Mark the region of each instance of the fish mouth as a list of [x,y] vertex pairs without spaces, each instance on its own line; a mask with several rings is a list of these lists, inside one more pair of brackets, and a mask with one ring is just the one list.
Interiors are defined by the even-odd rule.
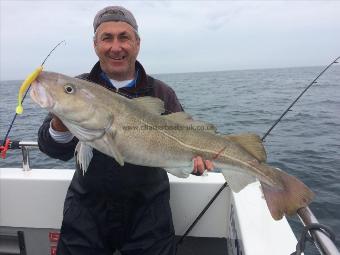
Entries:
[[51,96],[44,87],[39,81],[40,80],[36,80],[32,82],[32,84],[30,94],[30,95],[34,102],[38,104],[40,107],[48,109],[52,109],[53,108],[55,103],[54,102],[53,98]]

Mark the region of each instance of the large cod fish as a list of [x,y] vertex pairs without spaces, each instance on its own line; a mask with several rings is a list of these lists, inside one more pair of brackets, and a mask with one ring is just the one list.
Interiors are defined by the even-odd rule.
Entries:
[[125,162],[140,165],[165,168],[168,172],[180,177],[188,177],[192,169],[192,158],[198,156],[213,161],[214,165],[220,169],[230,187],[234,192],[238,192],[257,179],[261,182],[262,190],[272,217],[277,221],[285,215],[294,215],[299,208],[306,207],[311,201],[314,195],[311,190],[296,178],[266,164],[266,153],[259,137],[255,134],[225,135],[216,133],[211,124],[195,121],[186,113],[182,112],[165,115],[161,115],[164,111],[164,104],[159,98],[147,97],[129,99],[93,83],[52,72],[42,72],[32,84],[31,97],[39,105],[60,118],[65,125],[79,140],[76,150],[76,155],[78,163],[85,172],[92,158],[92,147],[114,158],[122,166]]

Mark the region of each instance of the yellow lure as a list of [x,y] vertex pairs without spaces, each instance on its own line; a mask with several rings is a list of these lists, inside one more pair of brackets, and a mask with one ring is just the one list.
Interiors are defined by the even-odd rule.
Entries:
[[24,92],[26,91],[32,82],[36,79],[43,69],[43,68],[44,67],[40,66],[36,69],[30,74],[28,76],[24,81],[21,86],[19,90],[18,99],[18,104],[16,108],[16,113],[18,114],[22,114],[23,111],[22,102]]

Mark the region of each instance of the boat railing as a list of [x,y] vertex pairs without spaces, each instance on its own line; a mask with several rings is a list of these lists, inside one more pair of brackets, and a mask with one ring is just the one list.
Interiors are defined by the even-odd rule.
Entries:
[[[309,207],[307,207],[298,209],[298,214],[299,218],[304,226],[304,230],[302,232],[301,237],[298,241],[296,248],[296,251],[292,254],[296,255],[303,254],[305,246],[307,240],[311,240],[314,244],[320,253],[326,255],[340,255],[340,253],[334,242],[335,242],[335,236],[330,229],[330,228],[324,225],[320,224],[315,216]],[[8,149],[21,149],[22,155],[22,165],[23,171],[30,171],[30,161],[29,152],[30,148],[38,148],[38,143],[34,141],[13,141],[9,143]],[[1,144],[4,142],[0,140]]]
[[[8,149],[21,149],[22,155],[22,163],[23,171],[27,171],[31,170],[30,167],[30,161],[29,152],[32,147],[38,148],[38,142],[34,141],[11,141],[9,144]],[[1,144],[3,144],[3,141],[0,141]]]
[[[331,255],[335,254],[340,255],[340,253],[336,246],[334,242],[335,240],[335,235],[330,228],[324,225],[320,224],[315,216],[309,207],[307,207],[298,209],[298,215],[301,221],[305,227],[298,244],[297,245],[297,251],[300,250],[300,251],[304,249],[304,239],[307,233],[311,236],[314,243],[320,254]],[[298,252],[295,254],[299,254]]]

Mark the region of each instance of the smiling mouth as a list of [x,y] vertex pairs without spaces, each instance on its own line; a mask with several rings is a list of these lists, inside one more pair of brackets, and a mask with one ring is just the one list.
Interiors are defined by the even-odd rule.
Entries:
[[119,56],[121,57],[108,57],[111,59],[116,61],[120,61],[125,59],[127,57],[123,56]]

